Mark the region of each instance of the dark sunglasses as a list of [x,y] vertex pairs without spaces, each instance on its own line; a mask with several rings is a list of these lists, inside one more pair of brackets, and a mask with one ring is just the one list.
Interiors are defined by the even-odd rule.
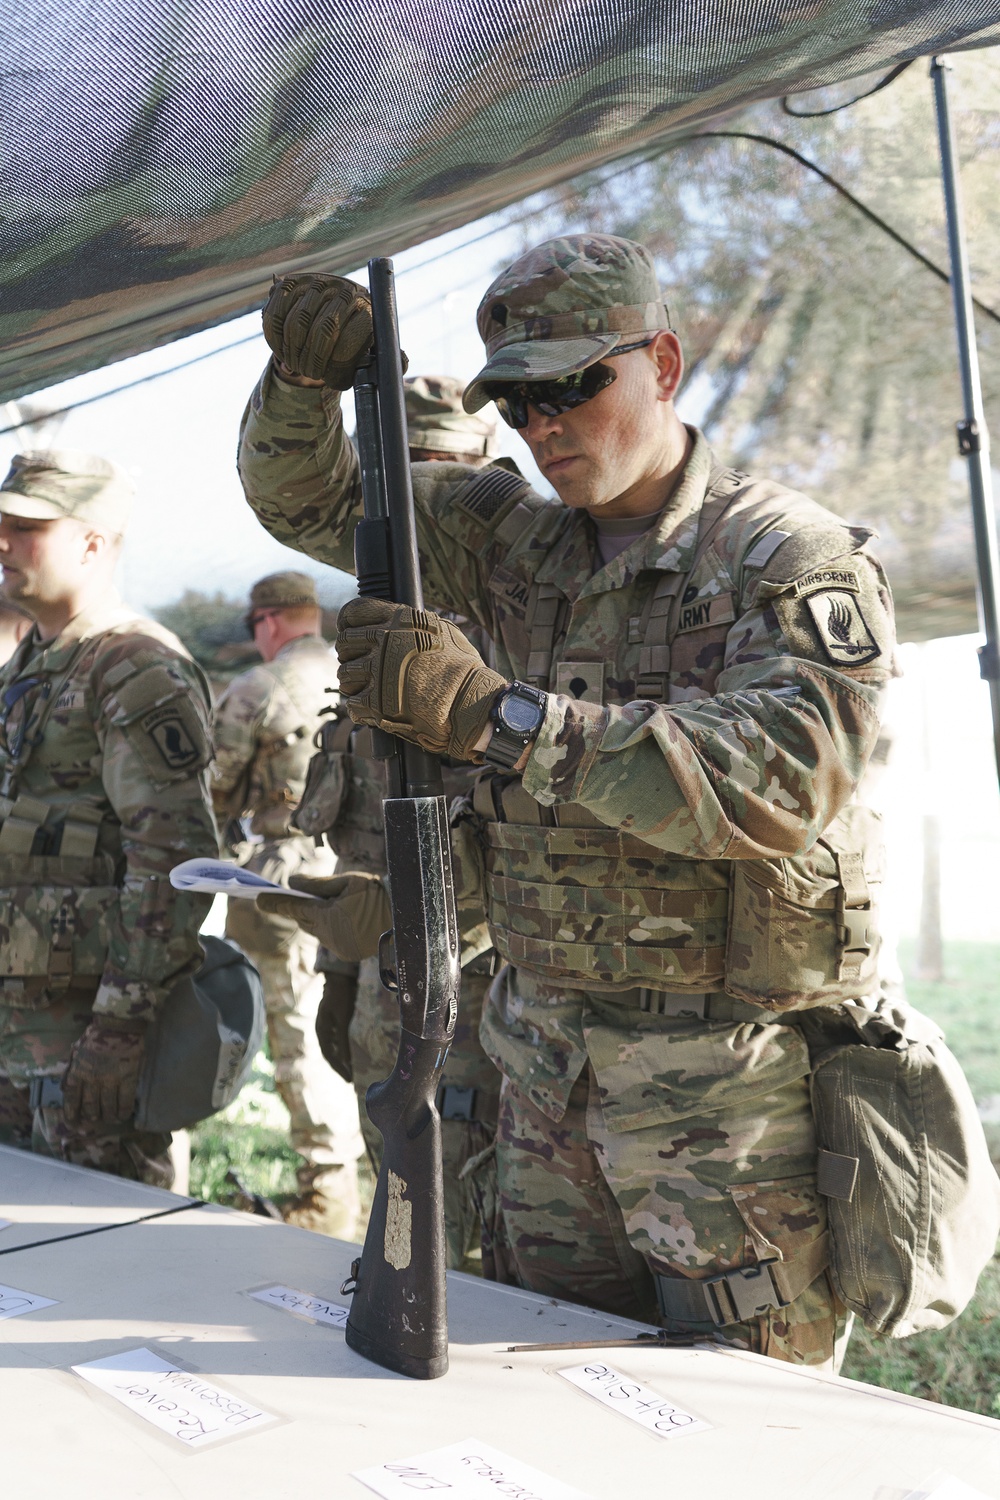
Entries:
[[[617,378],[615,370],[600,361],[577,373],[549,380],[514,382],[484,382],[483,390],[494,402],[503,420],[513,429],[521,429],[529,425],[528,406],[532,406],[543,415],[555,416],[580,406],[611,385]],[[650,337],[615,349],[606,354],[607,359],[648,346],[654,339]]]
[[246,629],[251,637],[255,634],[256,627],[265,619],[279,612],[275,609],[263,609],[257,611],[248,613],[244,618],[244,624]]

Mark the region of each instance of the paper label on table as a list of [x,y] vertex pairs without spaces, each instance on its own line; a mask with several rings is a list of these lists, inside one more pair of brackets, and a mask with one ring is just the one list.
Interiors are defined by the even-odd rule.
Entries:
[[0,1218],[0,1231],[1,1231],[12,1225],[14,1221],[9,1220]]
[[50,1306],[58,1305],[58,1301],[0,1284],[0,1320],[17,1317]]
[[191,1372],[180,1369],[145,1347],[72,1367],[75,1373],[190,1448],[201,1448],[238,1434],[243,1434],[279,1420],[277,1416],[260,1409]]
[[353,1476],[385,1500],[411,1500],[415,1494],[437,1490],[448,1491],[448,1500],[499,1500],[592,1500],[589,1495],[485,1444],[470,1438],[456,1444],[413,1457],[354,1472]]
[[709,1430],[711,1424],[679,1407],[674,1403],[608,1365],[597,1361],[560,1370],[559,1375],[607,1406],[661,1437],[675,1437],[681,1434]]
[[319,898],[307,893],[291,890],[234,863],[216,859],[196,858],[184,861],[171,869],[169,876],[172,887],[181,890],[222,894],[230,897],[253,899],[262,891],[274,891],[299,899],[311,901]]
[[907,1500],[913,1500],[913,1497],[926,1496],[926,1500],[992,1500],[984,1492],[951,1475],[937,1474],[921,1491],[910,1491]]
[[251,1297],[270,1306],[277,1307],[287,1312],[301,1315],[333,1327],[342,1328],[347,1324],[349,1309],[331,1300],[290,1288],[280,1284],[265,1289],[249,1292]]

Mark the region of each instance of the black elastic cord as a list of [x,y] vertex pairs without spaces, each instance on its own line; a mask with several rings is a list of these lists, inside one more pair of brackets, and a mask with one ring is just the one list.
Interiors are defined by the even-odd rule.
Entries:
[[895,66],[870,89],[838,105],[818,111],[795,111],[789,105],[788,100],[796,95],[786,95],[781,97],[780,104],[784,114],[797,119],[810,119],[826,117],[856,104],[872,96],[888,86],[917,60],[910,59]]
[[189,1200],[179,1206],[159,1211],[134,1220],[128,1220],[121,1223],[101,1225],[91,1228],[7,1248],[0,1250],[0,1255],[7,1255],[55,1244],[148,1222],[193,1208],[207,1206],[204,1200]]
[[[753,133],[737,131],[702,131],[693,139],[720,138],[744,139],[772,147],[784,153],[811,171],[848,201],[854,208],[885,233],[946,285],[950,285],[951,279],[948,273],[917,248],[914,244],[860,200],[835,178],[794,148],[777,139]],[[995,322],[1000,323],[1000,313],[974,296],[971,301],[977,309]]]

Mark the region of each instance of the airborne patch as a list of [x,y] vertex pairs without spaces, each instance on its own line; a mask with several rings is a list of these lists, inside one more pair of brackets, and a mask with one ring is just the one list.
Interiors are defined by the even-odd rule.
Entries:
[[877,658],[881,654],[880,648],[871,633],[854,594],[839,588],[813,594],[805,599],[827,655],[835,664],[857,666]]
[[141,727],[156,747],[167,767],[172,770],[183,770],[198,763],[201,758],[200,748],[193,741],[184,723],[179,709],[173,704],[167,704],[142,719]]
[[860,593],[860,582],[858,573],[854,569],[838,567],[824,567],[812,571],[797,580],[793,586],[794,597],[800,598],[826,590],[848,590],[855,594]]

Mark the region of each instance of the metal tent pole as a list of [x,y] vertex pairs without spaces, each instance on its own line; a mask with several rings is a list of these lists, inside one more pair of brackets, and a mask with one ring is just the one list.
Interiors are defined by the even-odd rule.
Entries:
[[959,452],[967,459],[977,562],[980,624],[987,642],[979,651],[980,671],[990,690],[995,757],[1000,778],[1000,623],[998,619],[998,595],[1000,591],[996,525],[989,455],[989,439],[983,410],[982,391],[975,334],[961,198],[959,168],[948,99],[947,75],[950,65],[944,57],[934,57],[930,70],[934,91],[949,246],[952,287],[964,409],[963,419],[957,424]]

